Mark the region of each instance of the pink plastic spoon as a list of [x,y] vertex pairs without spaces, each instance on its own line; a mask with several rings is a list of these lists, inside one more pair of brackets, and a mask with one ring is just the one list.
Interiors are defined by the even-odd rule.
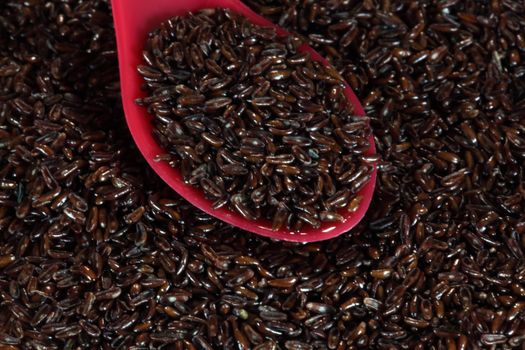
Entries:
[[[212,208],[212,202],[206,199],[202,191],[185,183],[178,170],[169,166],[167,162],[154,162],[155,156],[165,153],[153,138],[151,119],[145,108],[136,105],[135,100],[145,95],[141,88],[143,81],[137,70],[137,66],[143,63],[141,54],[148,33],[169,18],[184,15],[207,8],[226,8],[243,15],[253,23],[258,25],[276,28],[278,35],[289,35],[286,31],[255,13],[240,1],[236,0],[112,0],[113,14],[117,41],[122,100],[128,127],[139,149],[151,167],[169,186],[194,206],[219,219],[241,229],[276,239],[300,242],[313,242],[335,237],[350,230],[363,218],[372,200],[376,179],[377,168],[375,167],[371,179],[359,194],[362,198],[358,210],[349,213],[345,208],[339,212],[346,218],[343,222],[331,223],[323,223],[319,230],[305,225],[303,230],[298,232],[282,229],[272,232],[272,223],[268,220],[250,221],[225,207],[216,210]],[[345,92],[357,115],[364,115],[363,108],[348,84]],[[328,62],[309,46],[303,45],[301,50],[310,52],[314,59],[328,65]],[[375,144],[371,135],[369,154],[375,154]]]

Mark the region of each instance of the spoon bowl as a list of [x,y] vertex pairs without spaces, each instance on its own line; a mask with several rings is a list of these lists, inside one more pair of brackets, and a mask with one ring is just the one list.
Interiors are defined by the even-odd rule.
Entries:
[[[164,21],[176,16],[181,16],[207,8],[223,8],[241,14],[254,24],[266,27],[274,27],[279,36],[291,35],[288,32],[255,13],[239,0],[111,0],[116,33],[120,75],[122,101],[128,127],[138,148],[150,166],[169,186],[194,206],[211,215],[225,222],[249,232],[276,239],[299,242],[312,242],[333,238],[350,230],[363,218],[371,202],[376,182],[377,168],[375,164],[370,180],[358,194],[362,198],[357,210],[349,212],[345,209],[338,211],[345,219],[341,222],[325,222],[317,229],[307,226],[298,232],[284,228],[274,231],[270,220],[263,219],[252,221],[225,207],[212,209],[212,201],[206,199],[202,190],[185,183],[178,169],[172,167],[166,162],[153,160],[157,155],[165,153],[152,136],[152,118],[144,107],[139,106],[134,102],[138,98],[145,97],[145,93],[141,89],[143,79],[137,71],[137,66],[142,64],[142,51],[149,32],[157,27]],[[346,82],[345,95],[353,106],[355,115],[365,115],[361,104]],[[330,65],[327,61],[308,45],[304,44],[299,50],[309,52],[314,60]],[[370,136],[370,146],[368,154],[376,154],[373,136]]]

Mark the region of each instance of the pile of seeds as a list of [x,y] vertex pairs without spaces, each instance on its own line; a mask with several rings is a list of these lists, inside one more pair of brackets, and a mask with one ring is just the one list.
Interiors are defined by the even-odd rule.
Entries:
[[255,26],[239,15],[226,10],[205,10],[183,17],[176,17],[163,23],[149,36],[143,55],[146,64],[137,68],[144,78],[148,97],[139,100],[154,116],[154,136],[168,154],[159,157],[181,171],[184,181],[201,188],[216,208],[226,205],[249,220],[268,219],[272,221],[274,231],[286,225],[289,229],[300,230],[305,223],[318,229],[323,221],[343,221],[336,209],[345,208],[359,200],[358,192],[370,181],[373,158],[368,154],[370,129],[366,118],[352,116],[353,107],[344,94],[345,85],[336,70],[311,59],[309,53],[297,51],[301,41],[291,36],[278,38],[274,29]]
[[257,2],[251,7],[305,36],[333,61],[366,103],[381,160],[376,198],[365,220],[349,234],[318,244],[293,244],[274,241],[236,230],[190,207],[153,175],[132,145],[119,104],[119,92],[114,36],[108,3],[100,0],[28,1],[0,1],[0,343],[4,349],[143,348],[205,349],[520,349],[525,342],[525,92],[523,76],[525,69],[525,10],[519,1],[345,1]]

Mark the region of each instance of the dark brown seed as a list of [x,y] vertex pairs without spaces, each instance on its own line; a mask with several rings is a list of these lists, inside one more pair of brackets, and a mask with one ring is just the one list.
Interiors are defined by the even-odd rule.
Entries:
[[298,280],[296,277],[291,277],[287,278],[277,279],[272,279],[268,281],[268,285],[278,288],[288,288],[293,286]]
[[55,337],[59,339],[64,339],[71,338],[81,333],[82,329],[79,325],[72,325],[64,328],[59,331],[55,334]]
[[211,112],[225,107],[231,104],[232,100],[230,98],[224,97],[219,97],[209,100],[207,100],[204,105],[205,110]]
[[14,255],[10,254],[6,255],[1,255],[0,258],[0,268],[4,268],[14,262],[16,258]]
[[198,105],[202,104],[206,101],[206,97],[204,95],[198,94],[194,94],[192,95],[185,95],[178,97],[177,102],[179,104],[182,106],[187,106]]

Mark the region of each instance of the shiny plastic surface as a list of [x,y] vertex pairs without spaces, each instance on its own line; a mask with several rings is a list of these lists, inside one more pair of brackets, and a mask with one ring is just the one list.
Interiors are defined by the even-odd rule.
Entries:
[[[141,53],[148,33],[163,21],[175,16],[179,16],[206,8],[228,8],[243,15],[255,24],[276,27],[279,35],[288,35],[286,31],[255,13],[240,1],[234,0],[112,0],[113,14],[117,39],[122,101],[129,129],[140,151],[154,171],[172,188],[189,202],[205,212],[241,229],[276,239],[300,242],[313,242],[335,237],[350,230],[363,218],[371,202],[376,182],[377,168],[375,168],[370,181],[360,192],[363,198],[357,211],[350,213],[344,209],[339,212],[346,219],[339,223],[323,223],[320,229],[305,227],[300,233],[284,229],[272,232],[272,223],[268,220],[251,221],[224,207],[216,210],[211,207],[212,202],[204,198],[202,190],[194,188],[184,182],[178,170],[169,166],[166,161],[155,162],[154,157],[164,152],[152,136],[151,116],[147,113],[146,108],[136,105],[135,99],[144,95],[140,88],[143,82],[142,78],[137,71],[137,65],[143,64]],[[344,92],[353,105],[357,115],[364,115],[363,108],[348,84]],[[314,59],[327,64],[329,63],[310,47],[305,45],[300,49],[310,52]],[[373,137],[370,137],[371,145],[369,153],[374,155],[376,151]]]

